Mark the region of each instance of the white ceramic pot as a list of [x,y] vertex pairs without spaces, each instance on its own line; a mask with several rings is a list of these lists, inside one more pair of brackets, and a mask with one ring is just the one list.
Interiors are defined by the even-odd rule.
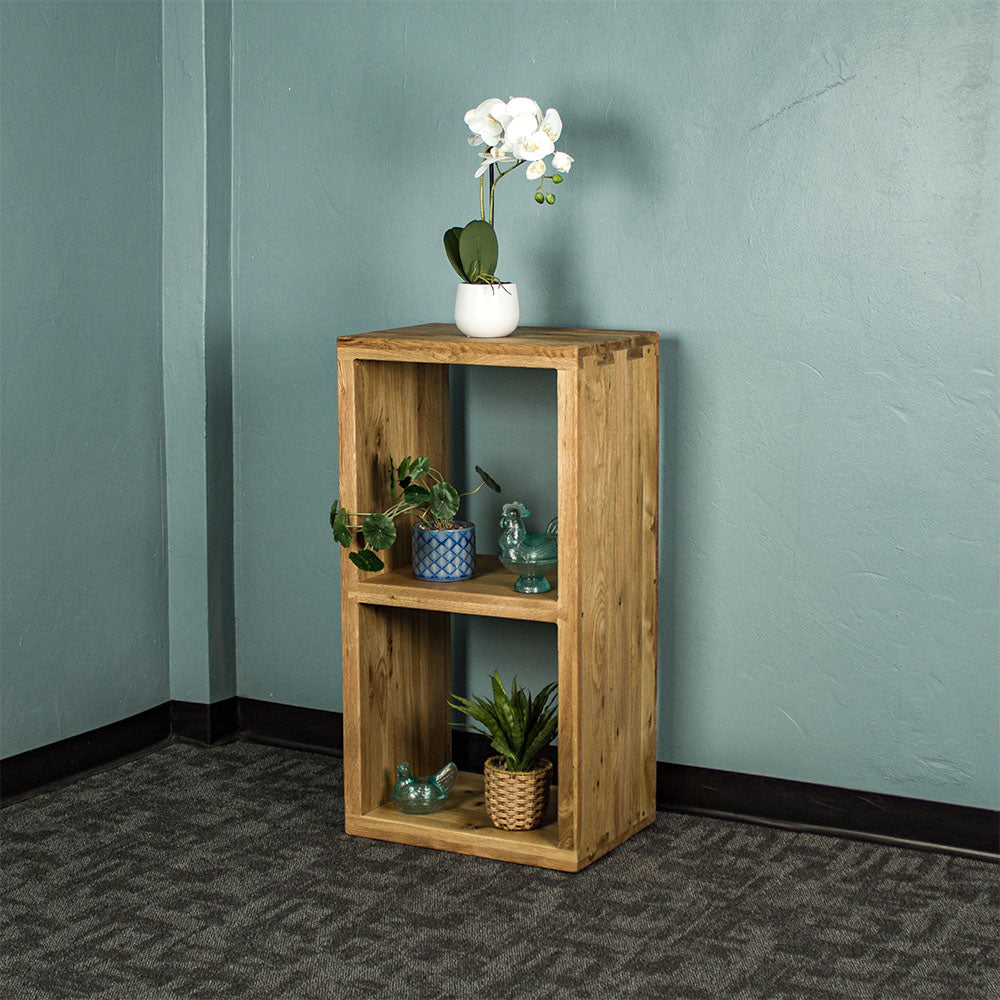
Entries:
[[463,283],[458,286],[455,310],[455,324],[462,333],[469,337],[482,338],[496,338],[508,336],[516,329],[519,321],[519,308],[516,283],[505,283],[496,285]]

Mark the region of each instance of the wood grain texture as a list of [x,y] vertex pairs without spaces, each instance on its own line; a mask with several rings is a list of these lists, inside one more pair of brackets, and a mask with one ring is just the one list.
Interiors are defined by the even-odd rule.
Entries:
[[[659,347],[657,335],[639,332],[523,329],[500,341],[473,341],[446,325],[431,324],[339,340],[338,355],[342,504],[353,510],[382,509],[388,455],[427,454],[447,468],[447,365],[462,364],[557,368],[559,565],[558,587],[548,595],[517,595],[512,589],[514,576],[499,567],[496,558],[480,557],[476,578],[459,584],[430,584],[411,577],[408,530],[393,549],[385,573],[364,576],[342,559],[346,827],[349,833],[575,872],[655,820]],[[453,802],[436,817],[404,816],[388,802],[396,763],[407,759],[419,773],[431,773],[449,758],[450,613],[554,622],[558,628],[559,684],[558,784],[551,816],[539,831],[515,833],[493,829],[481,804],[481,776],[463,776]],[[615,522],[610,542],[604,542],[609,510]]]
[[[407,761],[415,774],[426,775],[437,771],[451,759],[451,735],[448,704],[451,686],[450,623],[446,613],[359,605],[357,609],[359,635],[363,638],[358,645],[360,738],[361,813],[387,800],[394,786],[396,765]],[[349,755],[345,737],[345,758]]]
[[565,369],[579,368],[585,358],[658,343],[658,335],[651,332],[520,327],[509,337],[493,339],[478,339],[465,337],[451,324],[427,324],[338,338],[338,357],[488,366]]
[[[450,690],[450,623],[446,614],[422,614],[404,609],[375,609],[361,604],[350,594],[363,575],[341,551],[342,645],[344,716],[345,804],[348,814],[360,814],[381,803],[392,787],[396,764],[404,760],[427,774],[451,759],[447,701]],[[385,510],[390,504],[388,475],[391,457],[397,461],[408,455],[428,455],[436,466],[448,469],[448,368],[440,365],[357,361],[338,356],[338,391],[340,502],[351,511],[369,512]],[[410,521],[399,519],[397,543],[383,555],[388,567],[410,565]]]
[[347,832],[382,839],[460,853],[568,871],[579,870],[575,853],[558,848],[554,808],[550,804],[550,810],[541,827],[530,831],[504,831],[493,827],[485,811],[482,774],[461,773],[443,809],[438,813],[427,816],[404,815],[391,802],[349,822]]
[[579,781],[580,695],[580,559],[579,486],[581,450],[579,419],[580,374],[576,368],[557,372],[557,464],[559,536],[559,556],[562,616],[558,626],[558,678],[559,715],[558,730],[559,764],[559,847],[574,851],[579,841],[579,812],[576,807]]
[[454,583],[432,583],[416,579],[408,565],[360,579],[351,590],[351,596],[363,603],[460,613],[519,620],[555,622],[559,615],[559,594],[557,577],[550,574],[549,579],[554,588],[547,594],[519,594],[512,589],[518,574],[504,568],[495,556],[476,555],[476,573],[471,580]]
[[[577,375],[578,462],[586,469],[586,485],[578,493],[579,542],[579,616],[576,709],[580,737],[575,747],[577,853],[601,853],[630,830],[652,821],[655,809],[657,475],[658,411],[653,372],[658,372],[658,348],[650,345],[637,355],[618,351],[608,363],[604,357],[589,358]],[[615,528],[609,544],[586,544],[587,527],[603,524],[609,510],[614,512]]]

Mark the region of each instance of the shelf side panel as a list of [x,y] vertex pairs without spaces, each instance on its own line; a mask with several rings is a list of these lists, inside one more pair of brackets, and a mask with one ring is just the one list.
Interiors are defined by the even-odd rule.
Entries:
[[450,626],[448,613],[419,611],[412,609],[354,605],[360,637],[351,667],[361,679],[360,694],[355,703],[359,722],[357,750],[348,747],[345,710],[345,787],[348,759],[353,765],[360,788],[356,814],[364,813],[386,802],[393,789],[396,765],[408,761],[414,774],[422,777],[435,772],[451,759],[451,734],[447,703],[450,693]]
[[[390,458],[398,464],[405,456],[428,456],[433,466],[447,473],[449,466],[449,365],[385,361],[352,360],[341,358],[338,362],[338,411],[340,427],[339,473],[342,505],[351,511],[368,512],[382,511],[390,507],[389,482]],[[397,539],[389,553],[381,553],[389,569],[410,564],[410,533],[413,517],[396,519]],[[351,582],[360,574],[345,558],[341,566],[348,571]]]
[[[652,820],[655,811],[658,483],[658,344],[616,353],[610,358],[589,359],[578,374],[578,457],[583,474],[578,492],[578,637],[577,722],[580,738],[576,747],[577,849],[582,856],[603,850]],[[608,511],[616,512],[613,531],[607,524]]]
[[[381,804],[391,791],[396,764],[407,760],[420,775],[434,772],[450,759],[450,731],[447,706],[450,684],[450,625],[447,614],[360,606],[351,594],[362,574],[341,551],[345,806],[348,815],[359,815]],[[390,457],[397,462],[408,455],[427,455],[439,468],[448,469],[448,369],[446,365],[362,361],[339,357],[338,362],[339,477],[341,505],[352,511],[381,511],[389,507],[388,480]],[[410,563],[409,522],[397,520],[398,539],[392,549],[382,554],[389,568]]]
[[581,381],[579,370],[557,372],[558,441],[558,498],[560,593],[561,615],[558,625],[558,694],[559,702],[558,747],[559,772],[558,818],[559,848],[575,852],[579,839],[579,811],[577,807],[577,791],[579,779],[580,701],[580,669],[579,518],[580,466],[579,397]]

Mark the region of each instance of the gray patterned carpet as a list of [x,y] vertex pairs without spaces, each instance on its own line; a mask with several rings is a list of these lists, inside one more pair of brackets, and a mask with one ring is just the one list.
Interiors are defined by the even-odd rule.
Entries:
[[0,998],[68,998],[297,998],[323,1000],[394,998],[707,998],[850,998],[854,1000],[991,1000],[999,995],[1000,868],[987,863],[661,812],[655,825],[577,876],[346,837],[342,831],[340,762],[333,758],[243,743],[207,749],[176,744],[60,789],[13,804],[2,811],[2,924],[0,928]]

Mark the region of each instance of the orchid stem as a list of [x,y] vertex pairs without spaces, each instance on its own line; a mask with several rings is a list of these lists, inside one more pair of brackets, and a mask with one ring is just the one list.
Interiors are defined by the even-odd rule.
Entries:
[[489,167],[490,190],[489,195],[489,223],[492,228],[494,222],[494,190],[496,182],[494,179],[494,164],[491,163]]

